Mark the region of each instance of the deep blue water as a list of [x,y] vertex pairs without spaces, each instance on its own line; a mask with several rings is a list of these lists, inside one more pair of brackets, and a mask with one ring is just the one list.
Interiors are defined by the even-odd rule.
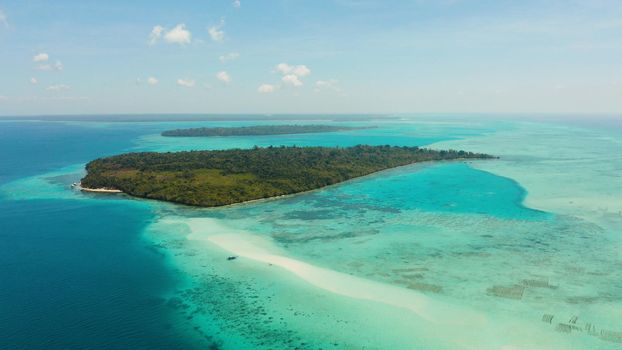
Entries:
[[90,128],[56,122],[0,122],[0,184],[22,177],[38,174],[65,166],[88,161],[94,158],[120,151],[131,146],[131,140],[142,132],[132,128],[113,127],[109,128]]
[[0,273],[3,282],[0,291],[0,320],[2,349],[83,349],[87,348],[110,349],[161,349],[188,348],[177,330],[170,323],[174,315],[160,294],[167,292],[177,282],[172,274],[163,267],[163,258],[140,242],[138,234],[149,221],[151,214],[147,208],[132,207],[104,202],[86,205],[84,201],[6,201],[0,202],[0,220],[2,227],[0,234]]
[[[193,338],[189,331],[178,326],[184,323],[175,322],[175,314],[163,297],[179,283],[174,271],[169,270],[163,257],[141,240],[141,232],[154,216],[148,206],[133,201],[15,200],[0,199],[0,349],[183,349],[210,345]],[[86,161],[99,156],[121,151],[131,145],[131,140],[141,132],[128,128],[88,128],[57,123],[5,123],[0,123],[0,185],[15,179]]]

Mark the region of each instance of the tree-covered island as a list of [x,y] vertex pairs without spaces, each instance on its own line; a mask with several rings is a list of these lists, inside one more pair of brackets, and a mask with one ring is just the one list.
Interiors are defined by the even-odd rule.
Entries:
[[257,125],[255,126],[231,127],[207,127],[169,130],[161,133],[162,136],[169,137],[193,137],[236,136],[253,136],[272,135],[295,134],[332,132],[358,130],[372,128],[370,127],[354,127],[342,126],[320,125]]
[[308,191],[387,169],[419,162],[464,159],[489,159],[494,157],[486,154],[449,150],[433,150],[415,147],[377,146],[361,145],[347,148],[319,147],[275,147],[210,151],[193,151],[166,153],[147,152],[143,153],[131,153],[98,159],[86,164],[87,175],[80,181],[83,188],[118,190],[133,196],[167,201],[195,206],[212,207]]

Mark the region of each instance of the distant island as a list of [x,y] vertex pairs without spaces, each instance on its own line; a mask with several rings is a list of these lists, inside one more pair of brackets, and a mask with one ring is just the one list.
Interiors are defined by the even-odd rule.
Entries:
[[342,126],[320,125],[259,125],[255,126],[231,127],[208,127],[169,130],[161,133],[162,136],[169,137],[188,137],[241,136],[250,136],[273,135],[291,134],[320,133],[368,129],[371,127],[352,127]]
[[276,147],[206,151],[193,151],[166,153],[149,152],[124,154],[95,160],[86,165],[87,174],[81,181],[81,186],[86,189],[111,192],[120,191],[129,195],[144,198],[161,200],[195,206],[212,207],[292,194],[308,191],[387,169],[419,162],[464,159],[492,159],[491,155],[454,150],[442,151],[415,147],[377,146],[361,145],[347,148],[319,147]]

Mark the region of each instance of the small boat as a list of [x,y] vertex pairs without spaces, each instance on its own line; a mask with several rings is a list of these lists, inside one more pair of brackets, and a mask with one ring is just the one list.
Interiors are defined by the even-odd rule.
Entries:
[[229,261],[237,259],[237,256],[230,256],[226,258],[228,259],[226,260],[230,260]]

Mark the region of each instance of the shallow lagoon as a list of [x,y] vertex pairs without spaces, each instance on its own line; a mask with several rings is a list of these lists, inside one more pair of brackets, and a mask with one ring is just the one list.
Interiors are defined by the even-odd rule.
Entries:
[[[356,132],[249,139],[165,139],[156,134],[173,123],[128,124],[136,133],[128,150],[172,150],[210,148],[249,147],[255,144],[346,145],[361,143],[420,145],[442,142],[434,147],[452,147],[501,155],[503,160],[416,165],[395,169],[303,195],[220,209],[197,209],[119,197],[86,195],[68,190],[67,183],[80,176],[80,164],[46,174],[10,182],[0,189],[4,197],[20,201],[43,197],[90,206],[103,202],[139,204],[150,208],[153,222],[139,232],[146,244],[162,254],[162,264],[182,280],[169,283],[173,290],[162,295],[180,326],[203,341],[226,348],[412,348],[417,346],[428,349],[479,348],[615,349],[620,346],[622,303],[619,211],[619,158],[604,157],[602,151],[622,148],[620,140],[581,128],[535,123],[438,123],[427,121],[371,122],[381,128]],[[303,263],[333,278],[331,286],[279,265],[265,256]],[[241,238],[252,244],[243,252],[249,256],[226,261],[241,245],[226,248],[226,239]],[[108,131],[110,124],[77,123],[80,127]],[[96,208],[104,216],[107,210]]]

